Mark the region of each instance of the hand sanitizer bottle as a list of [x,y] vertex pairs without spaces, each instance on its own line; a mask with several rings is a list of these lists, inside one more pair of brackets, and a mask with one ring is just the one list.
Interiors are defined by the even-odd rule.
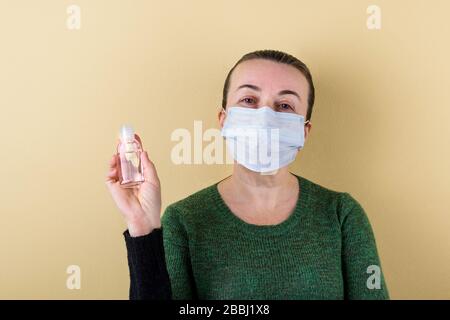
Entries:
[[143,168],[140,158],[142,150],[142,147],[140,143],[135,137],[135,133],[132,127],[128,125],[123,125],[121,129],[120,142],[117,148],[120,160],[119,173],[119,177],[120,185],[125,188],[131,188],[136,187],[144,181]]

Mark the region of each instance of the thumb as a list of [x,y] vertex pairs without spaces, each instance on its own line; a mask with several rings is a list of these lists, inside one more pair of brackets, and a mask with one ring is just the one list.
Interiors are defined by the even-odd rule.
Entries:
[[144,178],[146,182],[150,182],[159,185],[160,184],[156,169],[154,163],[149,159],[147,151],[143,151],[141,154],[141,159],[143,167],[143,172]]

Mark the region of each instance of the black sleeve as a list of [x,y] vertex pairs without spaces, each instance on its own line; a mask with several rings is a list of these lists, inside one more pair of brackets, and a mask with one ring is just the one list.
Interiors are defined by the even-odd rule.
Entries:
[[136,237],[131,237],[128,230],[123,233],[126,244],[130,278],[129,300],[170,300],[172,297],[170,280],[166,265],[163,240],[162,228],[157,228],[147,235]]

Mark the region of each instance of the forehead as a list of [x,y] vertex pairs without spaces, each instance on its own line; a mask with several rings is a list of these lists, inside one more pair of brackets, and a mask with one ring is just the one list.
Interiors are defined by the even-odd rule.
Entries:
[[231,92],[235,91],[237,87],[243,84],[252,84],[264,89],[282,90],[289,89],[302,92],[306,92],[308,87],[308,83],[304,75],[299,70],[292,66],[268,60],[260,59],[252,59],[241,63],[235,68],[231,76],[230,87]]

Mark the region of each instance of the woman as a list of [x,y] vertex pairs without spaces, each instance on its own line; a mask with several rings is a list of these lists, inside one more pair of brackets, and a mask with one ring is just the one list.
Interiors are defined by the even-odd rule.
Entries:
[[[128,226],[124,234],[127,247],[131,281],[130,299],[389,299],[381,268],[373,232],[363,208],[349,193],[330,190],[302,177],[289,172],[287,165],[293,161],[298,150],[302,148],[311,130],[311,117],[314,101],[314,88],[311,75],[306,65],[291,55],[279,51],[263,50],[244,55],[229,72],[224,86],[222,108],[218,115],[220,126],[230,151],[235,160],[232,175],[183,199],[168,206],[160,220],[161,206],[160,184],[155,167],[145,151],[142,156],[146,181],[136,190],[122,189],[118,184],[116,155],[112,157],[106,183]],[[269,146],[260,139],[254,147],[236,131],[240,128],[268,130],[277,129],[278,138],[268,150],[274,155],[269,162],[249,160],[258,148]],[[248,150],[243,153],[236,150]]]

